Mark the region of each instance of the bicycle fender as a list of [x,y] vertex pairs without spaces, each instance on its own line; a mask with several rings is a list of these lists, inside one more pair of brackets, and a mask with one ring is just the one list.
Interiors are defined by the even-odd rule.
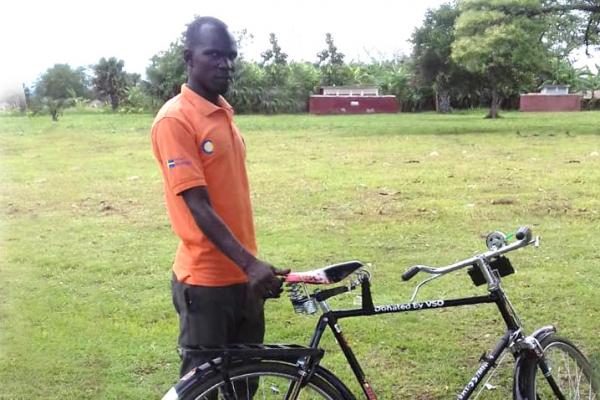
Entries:
[[342,396],[346,400],[356,400],[355,396],[354,396],[343,382],[336,376],[331,372],[325,368],[318,365],[314,373],[320,376],[324,379],[331,383]]
[[[515,363],[513,386],[513,400],[537,400],[535,399],[530,399],[527,390],[530,384],[528,374],[531,370],[531,366],[530,363],[537,361],[537,356],[531,351],[525,349],[520,351]],[[557,329],[553,326],[546,326],[535,331],[531,336],[541,343],[545,338],[555,333]]]
[[[203,379],[214,373],[218,373],[218,369],[223,362],[222,358],[216,358],[196,368],[195,368],[177,382],[162,398],[162,400],[178,400],[180,394],[185,392],[191,386],[195,384],[198,380]],[[314,370],[313,373],[330,383],[340,394],[346,400],[357,400],[354,396],[343,382],[342,382],[330,371],[318,365]],[[268,359],[268,361],[280,362],[293,365],[289,360],[283,359]],[[237,364],[242,363],[240,359],[233,362]]]
[[178,394],[176,390],[175,386],[174,386],[169,389],[169,391],[160,399],[163,400],[178,400],[179,398]]
[[529,399],[527,391],[529,383],[525,371],[529,371],[528,364],[532,358],[529,353],[524,353],[519,356],[516,361],[514,372],[513,387],[513,400],[534,400],[536,399]]
[[[169,390],[162,398],[161,400],[178,400],[182,394],[184,394],[190,387],[195,385],[198,381],[212,377],[215,374],[221,373],[221,369],[226,361],[221,357],[217,357],[191,370],[185,375],[173,386]],[[227,360],[227,367],[233,367],[243,363],[245,361],[241,359]]]
[[161,400],[179,400],[179,394],[184,393],[189,387],[194,385],[198,381],[213,373],[217,373],[221,364],[223,363],[223,359],[219,357],[211,360],[191,370],[184,376],[163,396]]

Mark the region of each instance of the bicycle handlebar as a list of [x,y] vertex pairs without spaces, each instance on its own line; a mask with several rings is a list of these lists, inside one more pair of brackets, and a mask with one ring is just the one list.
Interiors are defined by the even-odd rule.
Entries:
[[[317,310],[315,301],[321,303],[332,297],[351,291],[360,286],[362,291],[362,308],[366,310],[373,310],[373,304],[369,285],[370,274],[363,269],[364,265],[359,262],[353,261],[333,265],[316,270],[290,275],[286,280],[290,287],[290,298],[296,312],[312,314]],[[533,238],[531,229],[527,227],[520,227],[515,234],[516,241],[508,245],[502,245],[498,248],[493,247],[488,251],[446,266],[437,268],[425,265],[417,265],[409,267],[402,275],[402,279],[406,282],[422,271],[435,276],[422,282],[415,291],[413,298],[421,285],[438,276],[466,267],[481,263],[482,259],[487,262],[509,252],[531,244],[538,245],[539,237]],[[351,274],[357,275],[348,285],[322,290],[309,294],[306,289],[302,290],[299,285],[313,284],[334,283],[341,281]],[[326,279],[322,279],[325,275]]]
[[521,240],[526,239],[531,242],[532,234],[531,230],[529,227],[523,226],[525,227],[520,227],[517,231],[515,236],[517,240]]
[[518,241],[506,246],[495,249],[482,253],[461,261],[442,267],[435,268],[427,265],[416,265],[409,268],[402,274],[402,278],[404,281],[408,281],[421,271],[434,275],[441,275],[475,264],[481,258],[488,260],[509,252],[531,244],[537,243],[539,238],[533,238],[531,229],[528,227],[519,227],[515,236]]
[[407,281],[411,279],[413,277],[421,270],[419,265],[414,265],[416,266],[412,266],[402,274],[402,280]]

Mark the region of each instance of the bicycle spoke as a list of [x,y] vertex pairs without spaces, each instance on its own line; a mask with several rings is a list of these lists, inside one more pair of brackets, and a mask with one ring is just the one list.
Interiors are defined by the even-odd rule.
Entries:
[[[576,348],[567,342],[560,340],[552,341],[544,350],[545,358],[548,364],[552,378],[566,399],[571,400],[597,400],[597,396],[592,379],[592,371],[589,364]],[[552,399],[556,398],[554,393],[541,372],[538,370],[536,388],[536,395],[539,400]]]

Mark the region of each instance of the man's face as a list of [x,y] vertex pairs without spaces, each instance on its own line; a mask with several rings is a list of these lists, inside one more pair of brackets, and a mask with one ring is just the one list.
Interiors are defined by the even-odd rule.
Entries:
[[234,62],[237,56],[237,47],[234,38],[226,29],[209,24],[206,24],[201,27],[196,40],[190,49],[190,53],[186,57],[188,69],[188,82],[195,91],[208,98],[215,97],[220,94],[225,94],[233,77],[234,67]]

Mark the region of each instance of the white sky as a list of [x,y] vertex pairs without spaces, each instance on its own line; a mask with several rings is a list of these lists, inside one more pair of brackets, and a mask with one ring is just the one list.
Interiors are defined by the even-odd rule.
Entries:
[[259,59],[260,53],[269,47],[268,36],[270,32],[276,33],[283,51],[293,60],[315,61],[317,52],[325,47],[325,32],[331,32],[338,49],[345,54],[347,61],[360,59],[368,62],[369,56],[390,56],[400,53],[409,54],[411,47],[408,41],[415,27],[421,24],[426,10],[441,5],[445,0],[302,0],[211,0],[164,0],[160,2],[153,0],[142,1],[112,0],[6,0],[0,7],[0,39],[1,43],[0,92],[21,83],[32,84],[40,74],[56,63],[67,63],[74,67],[95,64],[102,57],[114,56],[125,61],[125,69],[129,72],[139,72],[143,77],[150,58],[178,38],[194,15],[211,15],[223,19],[233,32],[246,28],[255,37],[242,50],[248,58]]

